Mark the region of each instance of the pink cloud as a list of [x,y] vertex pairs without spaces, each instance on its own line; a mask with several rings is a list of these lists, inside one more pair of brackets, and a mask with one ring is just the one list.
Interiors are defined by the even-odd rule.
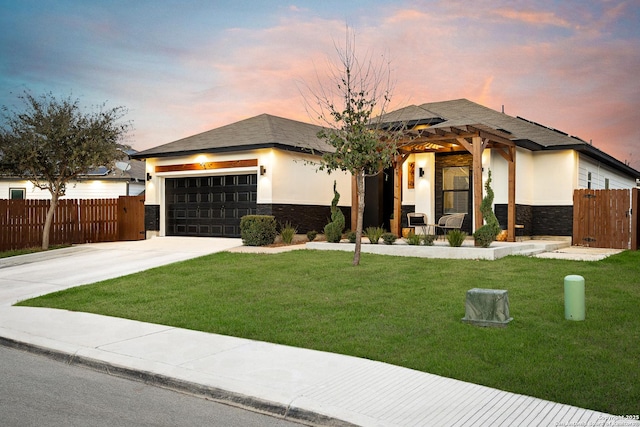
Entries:
[[[640,117],[640,90],[636,81],[640,71],[640,51],[637,40],[606,40],[599,31],[583,32],[583,28],[602,26],[604,17],[577,10],[578,22],[550,11],[518,11],[507,8],[485,11],[479,15],[462,7],[447,15],[442,7],[423,12],[418,8],[392,9],[376,18],[369,17],[354,25],[358,52],[390,60],[395,78],[394,107],[465,97],[499,111],[504,104],[507,114],[521,116],[594,142],[596,146],[622,160],[632,157],[636,168],[640,168],[640,153],[634,127]],[[277,25],[262,29],[237,29],[227,31],[217,38],[203,41],[201,46],[177,58],[191,79],[166,86],[162,97],[172,101],[161,106],[147,106],[166,122],[149,144],[145,137],[153,131],[141,133],[139,141],[147,146],[155,145],[265,112],[309,122],[300,85],[315,83],[318,76],[326,76],[329,61],[336,58],[334,45],[343,46],[345,26],[343,21],[301,16],[300,11],[292,10],[292,16],[283,16]],[[506,21],[568,29],[541,38],[531,37],[517,43],[510,42],[514,26],[502,27],[499,19],[486,26],[486,16],[494,16]],[[611,7],[607,25],[623,12],[623,8]]]
[[559,17],[554,12],[526,10],[528,11],[520,11],[513,9],[497,9],[492,12],[501,17],[530,24],[539,25],[548,25],[562,27],[571,27],[572,25],[564,19]]

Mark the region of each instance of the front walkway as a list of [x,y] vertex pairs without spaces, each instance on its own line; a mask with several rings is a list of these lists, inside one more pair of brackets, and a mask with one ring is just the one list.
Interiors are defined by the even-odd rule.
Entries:
[[[477,259],[494,260],[511,255],[520,255],[531,256],[546,252],[559,250],[570,246],[570,242],[562,240],[529,240],[518,242],[493,242],[489,248],[475,247],[473,240],[469,239],[460,247],[452,247],[444,240],[435,241],[433,246],[421,246],[408,245],[402,241],[391,245],[381,244],[374,244],[366,243],[362,244],[362,252],[378,254],[411,257],[454,259]],[[337,250],[353,252],[355,244],[345,243],[311,242],[306,244],[306,249],[325,250]]]

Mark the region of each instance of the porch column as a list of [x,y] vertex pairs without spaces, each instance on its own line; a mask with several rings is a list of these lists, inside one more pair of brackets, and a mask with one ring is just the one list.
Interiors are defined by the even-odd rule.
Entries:
[[474,208],[474,231],[480,228],[483,224],[483,217],[480,208],[483,196],[482,167],[482,161],[483,143],[482,138],[478,136],[474,136],[472,139],[473,173],[473,196],[474,200],[473,204]]
[[493,149],[502,156],[508,163],[508,201],[507,224],[507,241],[511,242],[515,241],[516,206],[515,200],[516,186],[516,146],[511,142],[495,148]]
[[507,240],[510,242],[515,242],[516,205],[515,201],[516,193],[516,146],[509,146],[508,149],[509,153],[508,166],[508,209]]
[[402,190],[403,168],[403,164],[406,157],[399,155],[397,155],[394,160],[393,164],[394,176],[394,192],[393,211],[395,226],[390,232],[402,237],[402,209],[401,205],[402,199]]

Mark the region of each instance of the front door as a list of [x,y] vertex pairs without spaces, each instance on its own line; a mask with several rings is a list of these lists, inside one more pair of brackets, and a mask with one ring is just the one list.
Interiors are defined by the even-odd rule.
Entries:
[[466,213],[465,217],[461,230],[471,234],[472,230],[473,216],[473,186],[472,171],[473,157],[469,154],[453,154],[449,155],[440,155],[436,157],[435,198],[435,222],[442,216],[457,213]]

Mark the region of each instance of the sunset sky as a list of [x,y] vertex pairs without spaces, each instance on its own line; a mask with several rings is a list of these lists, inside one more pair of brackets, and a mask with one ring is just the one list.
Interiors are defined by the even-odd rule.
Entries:
[[128,141],[138,151],[263,113],[310,122],[304,103],[304,86],[327,74],[328,62],[336,59],[334,44],[344,45],[346,24],[355,32],[358,54],[389,59],[395,84],[392,105],[399,108],[414,104],[465,98],[513,116],[520,116],[581,138],[607,153],[640,170],[640,1],[458,0],[223,1],[219,0],[178,1],[0,0],[0,106],[21,106],[17,96],[27,89],[36,95],[46,92],[79,99],[83,106],[127,106],[134,129]]

